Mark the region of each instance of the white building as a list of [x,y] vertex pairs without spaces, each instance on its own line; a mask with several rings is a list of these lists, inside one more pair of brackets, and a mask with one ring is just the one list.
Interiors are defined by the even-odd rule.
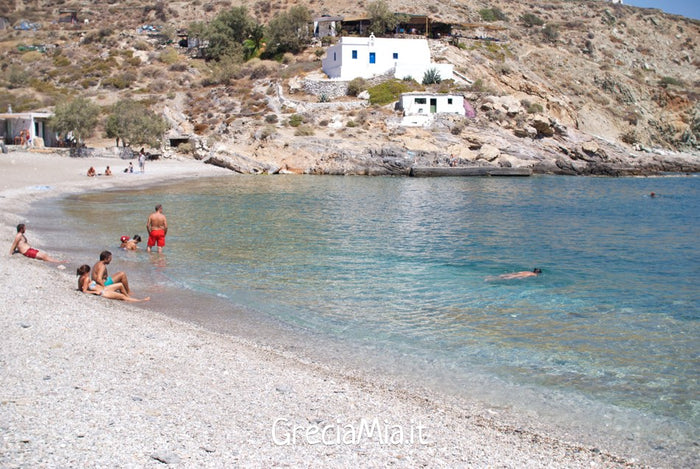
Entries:
[[427,39],[375,38],[373,34],[368,37],[342,37],[338,43],[328,48],[327,54],[322,63],[323,71],[331,78],[343,80],[351,80],[358,77],[369,78],[391,72],[395,78],[402,79],[409,77],[421,83],[426,70],[436,69],[442,79],[453,79],[453,64],[432,64]]
[[36,145],[37,138],[41,138],[45,146],[56,146],[57,142],[55,134],[49,127],[49,121],[53,114],[48,112],[35,112],[15,113],[11,112],[5,113],[0,113],[0,138],[7,144],[20,144],[20,133],[24,131],[28,131],[32,145]]
[[403,110],[403,118],[401,124],[407,126],[422,126],[430,124],[436,114],[454,114],[462,116],[466,115],[465,103],[463,95],[457,94],[445,94],[425,92],[412,92],[401,94],[397,109]]
[[314,29],[313,33],[314,37],[322,38],[328,36],[335,37],[343,18],[339,16],[334,17],[328,16],[323,16],[314,19]]

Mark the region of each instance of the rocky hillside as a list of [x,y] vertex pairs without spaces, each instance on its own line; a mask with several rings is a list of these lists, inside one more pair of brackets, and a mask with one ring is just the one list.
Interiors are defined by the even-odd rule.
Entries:
[[[700,22],[651,10],[599,1],[493,2],[469,1],[386,1],[394,11],[425,15],[455,25],[455,37],[430,40],[434,61],[451,63],[464,79],[432,86],[463,93],[477,111],[477,118],[440,118],[429,128],[406,128],[398,125],[401,117],[392,105],[371,107],[364,99],[345,96],[321,103],[320,97],[306,91],[308,81],[323,78],[320,70],[323,47],[317,43],[296,56],[287,55],[281,63],[253,60],[240,66],[217,66],[189,56],[178,44],[177,33],[195,21],[209,21],[222,11],[241,4],[261,23],[298,2],[268,1],[123,1],[5,0],[0,9],[9,26],[0,31],[0,113],[11,104],[14,111],[45,109],[78,95],[88,97],[108,110],[110,105],[124,96],[143,100],[165,115],[173,128],[168,136],[190,138],[179,150],[248,172],[287,170],[318,173],[405,174],[412,165],[487,165],[531,168],[535,171],[571,174],[645,174],[662,171],[700,171],[700,107],[698,103]],[[366,4],[335,0],[313,1],[304,4],[315,14],[358,16],[366,13]],[[114,145],[99,133],[89,143],[95,146]],[[58,22],[70,16],[69,10],[77,10],[78,23]]]

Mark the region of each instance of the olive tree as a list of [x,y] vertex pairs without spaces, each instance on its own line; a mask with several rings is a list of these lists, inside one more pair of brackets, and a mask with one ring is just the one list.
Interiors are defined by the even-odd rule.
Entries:
[[369,31],[376,35],[383,35],[388,31],[394,31],[398,25],[408,19],[408,15],[398,14],[391,11],[387,3],[383,0],[378,0],[367,5],[367,11],[370,21]]
[[205,58],[209,60],[220,60],[224,57],[238,57],[243,60],[243,43],[252,36],[260,41],[262,37],[261,27],[248,13],[246,7],[240,6],[223,12],[216,16],[212,22],[206,26],[200,23],[191,24],[190,28],[192,33],[206,40],[208,44],[204,51]]
[[278,13],[268,24],[268,38],[265,56],[270,57],[277,56],[286,52],[297,53],[302,51],[308,42],[310,37],[310,31],[309,24],[312,19],[311,12],[304,6],[292,6],[287,12]]
[[67,134],[71,131],[79,143],[86,138],[91,136],[98,123],[98,119],[100,114],[100,107],[86,98],[78,97],[69,102],[58,104],[55,109],[54,114],[49,123],[50,127],[60,134]]
[[113,105],[111,112],[106,121],[105,126],[107,137],[115,138],[118,147],[120,138],[124,147],[134,145],[142,145],[157,146],[160,142],[164,133],[167,129],[167,124],[164,119],[148,109],[146,105],[138,101],[127,99],[123,99]]

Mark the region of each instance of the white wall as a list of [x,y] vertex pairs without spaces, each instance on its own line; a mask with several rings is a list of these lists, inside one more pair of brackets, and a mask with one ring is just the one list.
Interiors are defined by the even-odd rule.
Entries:
[[[400,98],[400,107],[403,109],[406,116],[423,115],[429,115],[433,113],[445,113],[465,115],[464,103],[464,99],[463,95],[447,94],[419,93],[403,93]],[[435,100],[435,111],[432,113],[431,104],[431,100]]]
[[[401,79],[409,76],[420,82],[426,70],[433,68],[438,69],[442,78],[447,79],[452,78],[452,64],[431,64],[428,43],[426,39],[411,39],[377,38],[370,36],[369,38],[363,37],[342,37],[338,43],[328,48],[327,55],[322,61],[322,69],[329,77],[344,80],[350,80],[358,77],[369,78],[393,71],[395,77]],[[373,54],[374,63],[370,60]]]

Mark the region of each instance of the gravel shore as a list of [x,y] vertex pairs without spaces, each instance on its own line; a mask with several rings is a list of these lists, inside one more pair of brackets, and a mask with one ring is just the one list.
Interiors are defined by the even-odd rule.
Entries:
[[[179,467],[351,467],[417,467],[595,467],[634,466],[636,461],[612,455],[604,448],[586,447],[540,430],[542,421],[527,427],[500,420],[495,412],[474,402],[468,402],[393,383],[390,379],[315,363],[237,337],[218,334],[137,306],[78,293],[74,264],[68,263],[65,269],[8,253],[18,223],[27,222],[29,243],[41,250],[41,233],[31,232],[31,220],[25,220],[28,203],[50,195],[230,173],[192,160],[148,162],[146,175],[120,173],[126,163],[117,159],[73,159],[55,154],[15,152],[0,155],[0,217],[4,250],[0,260],[0,327],[6,332],[0,347],[0,467],[146,467],[167,464]],[[116,175],[88,178],[84,175],[90,165],[100,171],[109,163]]]

